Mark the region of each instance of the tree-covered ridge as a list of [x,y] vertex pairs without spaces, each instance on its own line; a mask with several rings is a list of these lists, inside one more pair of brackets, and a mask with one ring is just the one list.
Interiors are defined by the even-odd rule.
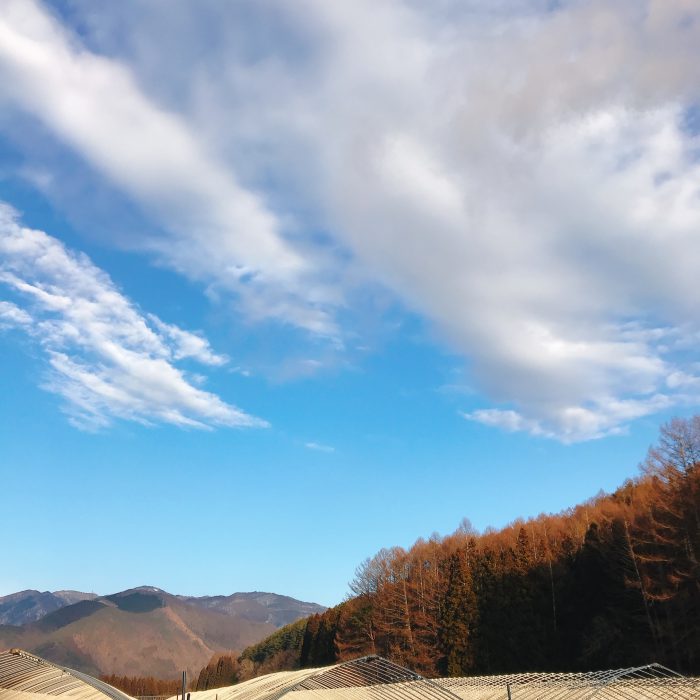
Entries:
[[383,550],[359,566],[351,587],[354,596],[340,605],[281,630],[243,653],[242,658],[253,664],[253,673],[320,665],[375,652],[428,675],[460,675],[538,670],[577,670],[629,666],[658,661],[686,673],[700,672],[700,416],[689,420],[676,419],[662,428],[658,445],[650,450],[640,475],[610,495],[602,495],[558,515],[543,515],[527,521],[517,521],[502,530],[478,534],[466,525],[450,536],[417,541],[408,551],[397,547]]
[[274,633],[258,644],[246,648],[239,659],[243,662],[248,660],[258,667],[263,666],[273,657],[279,661],[286,652],[300,648],[309,622],[314,616],[297,621],[284,627]]
[[[200,671],[195,687],[196,691],[228,686],[249,678],[282,669],[313,665],[325,665],[333,663],[336,657],[335,652],[327,653],[322,659],[312,658],[304,650],[305,640],[312,640],[317,643],[322,637],[318,633],[315,622],[320,616],[316,614],[309,618],[301,619],[282,628],[266,638],[263,642],[246,648],[240,656],[232,654],[221,654],[216,656]],[[332,628],[326,648],[331,649],[335,630]]]

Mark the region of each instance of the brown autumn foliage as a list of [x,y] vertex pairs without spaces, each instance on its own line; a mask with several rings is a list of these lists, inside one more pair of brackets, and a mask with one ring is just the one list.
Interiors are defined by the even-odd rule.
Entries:
[[[686,673],[700,674],[700,415],[689,420],[675,419],[662,428],[658,444],[649,451],[638,478],[630,480],[612,494],[603,494],[557,515],[544,515],[478,534],[465,522],[453,535],[417,541],[410,549],[384,549],[361,564],[351,585],[352,597],[336,607],[284,627],[239,655],[217,655],[198,675],[196,690],[221,687],[276,670],[320,666],[369,654],[379,654],[430,676],[533,671],[582,670],[639,665],[658,661]],[[104,680],[132,695],[176,694],[178,681],[104,676]]]
[[144,696],[172,696],[181,691],[181,683],[177,680],[168,680],[158,679],[150,676],[146,677],[140,677],[124,676],[113,674],[99,676],[101,680],[119,689],[133,697]]
[[639,477],[628,481],[612,495],[602,495],[558,515],[543,515],[527,521],[517,521],[502,530],[477,534],[466,524],[448,537],[417,541],[408,551],[398,547],[383,550],[360,565],[351,586],[353,596],[340,605],[281,630],[259,644],[246,649],[239,660],[253,665],[254,673],[327,664],[375,652],[428,675],[460,675],[542,670],[580,670],[638,665],[658,661],[683,672],[700,672],[700,416],[688,420],[676,419],[662,427],[658,445],[650,450]]
[[232,685],[242,680],[242,670],[241,665],[238,660],[237,655],[225,654],[219,654],[212,658],[210,661],[200,672],[197,679],[195,690],[205,690]]

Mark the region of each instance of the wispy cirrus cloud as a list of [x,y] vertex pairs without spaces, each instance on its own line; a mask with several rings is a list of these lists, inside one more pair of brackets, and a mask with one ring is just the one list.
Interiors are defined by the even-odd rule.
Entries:
[[178,360],[188,358],[194,359],[204,364],[214,366],[222,366],[228,362],[228,358],[224,355],[214,353],[207,339],[200,335],[184,330],[173,324],[166,323],[153,314],[148,314],[148,319],[161,336],[166,339],[171,348],[173,359]]
[[108,425],[115,419],[133,420],[143,423],[162,423],[201,428],[214,426],[261,427],[267,423],[227,403],[217,396],[193,385],[183,370],[174,366],[177,360],[188,358],[210,365],[223,365],[227,359],[213,352],[205,337],[164,322],[152,315],[144,316],[116,287],[109,277],[84,255],[70,251],[59,241],[46,233],[21,226],[17,214],[11,207],[0,203],[0,284],[16,301],[0,301],[0,326],[18,328],[29,334],[45,351],[48,367],[44,387],[63,398],[65,411],[76,426],[87,429],[97,429]]
[[327,453],[333,453],[336,451],[334,447],[316,442],[311,441],[305,443],[305,447],[310,450],[315,451]]
[[32,0],[9,0],[0,11],[0,97],[38,117],[49,129],[86,159],[89,164],[136,200],[162,224],[169,235],[140,241],[141,247],[152,252],[171,267],[210,286],[236,293],[241,311],[257,321],[271,318],[326,336],[336,336],[337,330],[327,308],[331,299],[317,279],[312,263],[286,240],[283,221],[266,205],[263,195],[241,185],[233,169],[225,167],[199,140],[194,129],[178,114],[164,109],[143,93],[127,66],[89,51],[39,3]]
[[31,316],[25,311],[12,302],[0,301],[0,328],[5,327],[11,328],[31,325],[33,320]]

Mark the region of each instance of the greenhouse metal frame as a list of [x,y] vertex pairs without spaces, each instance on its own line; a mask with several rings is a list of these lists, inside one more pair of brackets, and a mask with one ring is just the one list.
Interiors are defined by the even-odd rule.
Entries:
[[283,695],[294,694],[284,700],[700,700],[700,679],[685,677],[659,664],[653,664],[632,668],[582,673],[536,673],[433,679],[429,679],[378,656],[367,656],[326,668],[269,674],[231,687],[193,693],[191,700],[279,700]]
[[[278,700],[288,695],[284,700],[700,700],[700,679],[685,677],[659,664],[622,669],[583,673],[527,673],[503,675],[429,679],[379,656],[366,656],[329,667],[272,673],[227,687],[189,693],[189,700]],[[0,654],[0,700],[47,700],[47,696],[66,696],[64,700],[131,700],[128,695],[86,674],[56,665],[21,650],[14,649]]]
[[0,700],[46,700],[47,696],[66,696],[66,700],[130,700],[130,696],[103,682],[89,675],[51,663],[39,657],[19,649],[12,649],[0,654]]

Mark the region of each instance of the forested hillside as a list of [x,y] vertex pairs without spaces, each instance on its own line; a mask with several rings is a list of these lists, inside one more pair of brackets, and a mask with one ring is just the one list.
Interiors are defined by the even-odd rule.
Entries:
[[516,522],[502,530],[478,534],[465,525],[449,537],[418,541],[407,551],[401,548],[384,549],[361,565],[351,586],[354,596],[335,608],[284,628],[245,652],[237,661],[242,677],[278,669],[321,665],[366,654],[380,654],[428,675],[459,675],[535,670],[577,670],[628,666],[657,661],[683,672],[700,672],[700,416],[688,421],[677,419],[662,428],[659,444],[650,451],[639,476],[610,495],[602,495],[561,514]]

